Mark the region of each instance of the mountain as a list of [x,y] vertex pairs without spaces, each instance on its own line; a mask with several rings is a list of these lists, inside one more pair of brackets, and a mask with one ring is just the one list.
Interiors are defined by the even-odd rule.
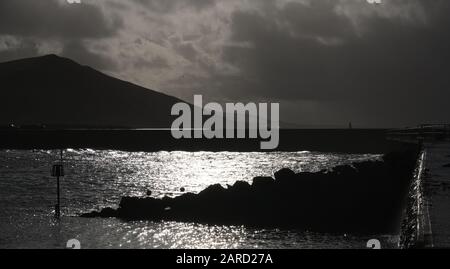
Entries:
[[170,127],[174,118],[170,114],[172,105],[182,101],[173,97],[138,86],[134,84],[111,77],[89,67],[81,65],[71,60],[53,55],[24,59],[8,62],[0,63],[0,125],[7,125],[11,124],[20,125],[54,125],[70,127],[118,127],[141,128],[166,128]]

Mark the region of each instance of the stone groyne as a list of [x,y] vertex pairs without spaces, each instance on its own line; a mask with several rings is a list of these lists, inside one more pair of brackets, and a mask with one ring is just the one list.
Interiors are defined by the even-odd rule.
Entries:
[[296,173],[286,168],[275,173],[273,177],[255,177],[252,184],[240,180],[231,186],[212,185],[198,194],[187,193],[175,198],[166,197],[158,198],[123,197],[117,209],[107,208],[100,211],[83,214],[82,217],[114,217],[126,220],[177,221],[227,225],[245,225],[251,227],[268,227],[285,228],[332,233],[399,233],[399,224],[416,163],[418,150],[385,154],[381,160],[372,160],[334,167],[333,169],[312,173],[304,172]]

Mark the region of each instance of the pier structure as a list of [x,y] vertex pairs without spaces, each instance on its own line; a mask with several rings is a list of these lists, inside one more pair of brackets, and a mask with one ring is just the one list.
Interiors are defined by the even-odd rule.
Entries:
[[409,200],[404,220],[400,243],[400,247],[405,248],[450,248],[450,134],[450,125],[444,124],[428,124],[412,128],[393,130],[389,133],[390,138],[401,141],[421,143],[422,151],[419,157],[416,170],[409,195]]
[[418,205],[417,236],[417,245],[426,248],[450,248],[450,140],[445,141],[425,142],[423,148],[423,152],[424,156],[423,163],[422,177],[420,186],[421,198]]

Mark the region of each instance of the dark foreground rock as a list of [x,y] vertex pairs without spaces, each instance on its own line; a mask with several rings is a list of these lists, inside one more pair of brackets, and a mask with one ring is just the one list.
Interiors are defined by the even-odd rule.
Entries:
[[127,220],[179,221],[231,225],[244,225],[252,227],[267,227],[290,228],[313,231],[374,233],[398,232],[402,211],[417,159],[417,151],[387,154],[380,161],[368,161],[336,167],[329,171],[296,173],[286,168],[275,173],[273,177],[255,177],[252,184],[241,181],[225,188],[220,185],[212,185],[198,194],[187,193],[175,198],[165,197],[161,199],[150,198],[123,197],[117,210],[108,208],[101,211],[84,214],[81,217],[115,217]]

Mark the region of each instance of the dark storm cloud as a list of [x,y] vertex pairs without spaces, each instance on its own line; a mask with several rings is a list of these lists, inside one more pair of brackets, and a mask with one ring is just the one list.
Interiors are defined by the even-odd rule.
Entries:
[[5,62],[11,60],[28,57],[32,57],[38,54],[38,49],[39,49],[37,44],[30,40],[22,40],[17,46],[12,44],[8,44],[8,40],[4,40],[6,41],[3,41],[6,48],[5,50],[0,50],[0,62]]
[[[61,52],[57,53],[61,56],[76,60],[78,63],[85,65],[101,70],[110,71],[117,71],[117,63],[112,60],[108,57],[101,54],[90,51],[82,40],[73,40],[64,42]],[[34,57],[40,55],[40,44],[32,39],[28,38],[24,38],[10,41],[6,39],[2,41],[1,45],[11,47],[8,49],[0,50],[0,62],[4,62],[22,58]]]
[[0,61],[32,56],[55,50],[62,55],[102,70],[111,70],[119,76],[188,100],[195,94],[203,94],[207,101],[266,101],[281,102],[282,117],[288,117],[290,121],[311,121],[310,123],[346,123],[350,120],[363,123],[367,126],[390,126],[432,121],[450,121],[450,107],[445,103],[450,97],[450,52],[450,34],[447,29],[450,24],[450,0],[384,0],[378,5],[372,5],[364,0],[149,0],[107,0],[103,1],[85,0],[81,5],[70,5],[61,0],[38,1],[34,0],[0,0]]
[[132,0],[135,2],[143,5],[151,10],[155,12],[159,12],[166,13],[173,11],[178,8],[193,8],[198,10],[207,7],[214,5],[216,0]]
[[53,37],[74,39],[81,38],[93,38],[112,36],[121,24],[118,18],[108,19],[96,5],[82,3],[80,4],[70,4],[53,0],[40,1],[32,0],[0,0],[0,34],[41,37],[44,38],[55,38]]
[[66,57],[71,59],[75,59],[81,64],[89,66],[98,69],[98,70],[113,71],[117,70],[117,64],[113,60],[108,57],[91,51],[87,48],[83,42],[79,41],[72,41],[67,43],[66,43],[61,53],[60,52],[61,56]]
[[[339,1],[320,0],[307,3],[289,3],[279,10],[273,6],[269,13],[237,11],[232,15],[232,42],[248,45],[225,47],[224,60],[239,68],[240,74],[231,76],[215,75],[214,79],[220,81],[221,87],[229,89],[229,95],[236,98],[282,100],[313,100],[327,106],[327,110],[334,107],[337,112],[351,109],[348,114],[353,114],[365,121],[377,124],[380,119],[389,124],[407,123],[409,119],[420,118],[437,119],[450,114],[450,110],[441,100],[448,100],[450,96],[450,55],[448,51],[450,44],[450,35],[448,31],[450,8],[450,1],[412,1],[425,12],[426,20],[409,19],[399,16],[385,16],[379,13],[374,13],[358,19],[356,24],[354,18],[336,12]],[[360,0],[361,9],[368,4]],[[424,109],[418,110],[421,105]]]
[[139,59],[134,62],[134,67],[140,69],[167,69],[170,67],[166,59],[159,56],[158,56],[150,60],[140,59]]
[[119,29],[123,26],[122,21],[118,16],[112,15],[107,16],[100,7],[89,3],[71,4],[61,0],[47,0],[43,1],[27,0],[0,0],[0,38],[9,37],[21,41],[13,46],[12,45],[0,52],[0,61],[4,61],[35,56],[50,53],[54,53],[71,58],[84,64],[103,70],[116,70],[117,64],[103,54],[99,54],[89,49],[84,40],[97,40],[114,37]]

